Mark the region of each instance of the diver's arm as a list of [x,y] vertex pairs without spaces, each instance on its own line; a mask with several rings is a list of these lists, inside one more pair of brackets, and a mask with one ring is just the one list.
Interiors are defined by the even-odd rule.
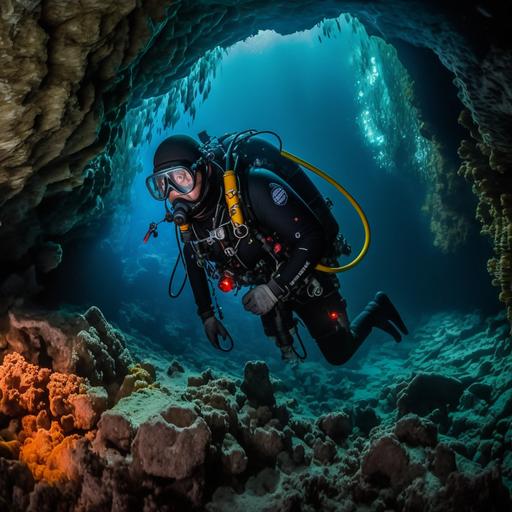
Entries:
[[214,314],[212,305],[210,292],[204,268],[197,266],[197,257],[191,246],[191,242],[184,245],[184,254],[188,277],[189,278],[197,308],[197,312],[203,321]]
[[279,269],[273,280],[281,290],[271,286],[272,292],[277,296],[287,292],[306,277],[312,270],[324,254],[326,243],[324,232],[320,223],[314,214],[299,196],[281,179],[266,169],[255,168],[250,171],[248,182],[248,191],[253,213],[259,223],[267,232],[276,234],[280,242],[286,245],[290,252],[290,257]]

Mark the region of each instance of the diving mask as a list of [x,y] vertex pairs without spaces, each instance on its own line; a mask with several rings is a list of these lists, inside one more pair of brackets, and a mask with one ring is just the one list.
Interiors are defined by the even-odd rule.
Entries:
[[189,168],[183,165],[175,165],[177,166],[167,167],[154,173],[146,178],[146,186],[152,197],[158,201],[165,201],[172,189],[180,194],[189,194],[194,188],[196,180],[195,172]]

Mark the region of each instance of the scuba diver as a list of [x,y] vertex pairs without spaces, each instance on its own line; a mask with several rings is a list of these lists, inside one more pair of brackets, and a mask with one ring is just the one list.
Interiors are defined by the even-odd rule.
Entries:
[[[246,130],[212,138],[204,131],[199,134],[200,143],[188,135],[174,135],[162,141],[155,152],[153,173],[146,178],[146,185],[153,198],[164,202],[167,214],[163,221],[175,221],[177,238],[179,229],[184,247],[180,255],[186,266],[186,274],[180,293],[188,275],[199,315],[203,323],[206,336],[214,347],[223,350],[219,337],[232,340],[222,322],[222,311],[218,306],[212,281],[217,279],[217,288],[226,293],[249,286],[242,299],[245,310],[261,317],[265,334],[274,340],[284,361],[291,361],[305,357],[304,346],[298,332],[296,314],[314,339],[326,360],[335,366],[347,362],[375,327],[387,332],[398,342],[408,331],[398,312],[386,294],[379,291],[359,315],[349,322],[346,310],[346,302],[340,293],[338,280],[334,273],[340,256],[350,254],[351,248],[339,232],[339,227],[330,210],[332,203],[324,199],[297,162],[283,155],[281,140],[273,131]],[[280,149],[258,135],[266,133],[276,136],[280,143]],[[152,223],[145,239],[156,234],[157,223]],[[300,355],[294,346],[295,336],[299,339],[304,355]],[[212,294],[215,299],[218,315],[213,311]],[[171,277],[170,289],[178,259]]]

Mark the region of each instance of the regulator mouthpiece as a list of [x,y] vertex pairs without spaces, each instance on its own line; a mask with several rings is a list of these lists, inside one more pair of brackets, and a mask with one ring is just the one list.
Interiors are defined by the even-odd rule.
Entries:
[[188,223],[188,216],[190,212],[190,206],[183,202],[175,202],[173,205],[173,219],[176,225],[182,226]]

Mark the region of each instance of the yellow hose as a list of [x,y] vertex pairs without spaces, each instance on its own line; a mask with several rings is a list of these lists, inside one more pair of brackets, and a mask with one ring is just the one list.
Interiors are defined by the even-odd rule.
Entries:
[[311,164],[292,154],[286,151],[282,150],[281,155],[297,163],[313,172],[331,184],[342,194],[347,198],[358,214],[364,227],[365,235],[365,240],[362,248],[356,258],[347,264],[337,267],[330,267],[320,264],[316,265],[315,268],[320,271],[330,273],[336,273],[346,271],[354,267],[362,260],[369,248],[371,236],[369,224],[365,214],[357,202],[344,187],[324,172]]

